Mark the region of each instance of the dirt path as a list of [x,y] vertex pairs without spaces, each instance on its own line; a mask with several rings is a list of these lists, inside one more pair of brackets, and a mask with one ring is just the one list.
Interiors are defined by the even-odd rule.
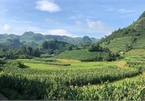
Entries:
[[0,100],[8,100],[8,98],[7,98],[2,94],[0,92]]

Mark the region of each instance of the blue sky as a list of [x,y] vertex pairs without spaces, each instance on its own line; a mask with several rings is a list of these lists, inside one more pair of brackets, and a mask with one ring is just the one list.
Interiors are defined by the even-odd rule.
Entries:
[[32,31],[38,33],[45,34],[60,35],[64,35],[74,37],[82,37],[87,35],[88,36],[98,38],[105,37],[103,36],[108,35],[115,30],[126,27],[134,21],[136,21],[141,14],[145,11],[145,1],[143,0],[0,0],[0,32],[1,34],[6,33],[11,34],[11,33],[15,34],[20,35],[27,31]]

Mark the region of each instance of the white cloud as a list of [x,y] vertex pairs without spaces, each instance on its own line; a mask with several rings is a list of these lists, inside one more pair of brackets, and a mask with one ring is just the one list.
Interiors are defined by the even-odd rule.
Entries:
[[4,32],[5,31],[9,31],[10,30],[10,26],[7,24],[6,23],[3,27]]
[[91,29],[95,29],[99,31],[107,30],[106,29],[106,28],[102,22],[100,21],[98,21],[94,22],[96,21],[91,21],[88,19],[86,19],[88,27]]
[[43,11],[54,12],[62,11],[61,10],[61,9],[54,1],[50,0],[40,0],[35,3],[37,4],[36,9]]
[[122,9],[118,9],[119,12],[124,13],[131,13],[135,11],[136,10],[130,10]]
[[102,21],[91,21],[90,19],[86,19],[85,22],[80,21],[76,21],[75,24],[76,28],[79,29],[93,31],[106,31],[111,29],[105,25],[104,24]]
[[66,30],[64,29],[51,29],[53,30],[48,30],[48,34],[53,35],[68,36],[72,37],[72,34]]
[[100,6],[100,7],[105,9],[105,10],[110,12],[111,11],[117,11],[121,13],[131,13],[135,11],[136,10],[131,10],[123,9],[125,8],[119,9],[115,8],[106,6]]

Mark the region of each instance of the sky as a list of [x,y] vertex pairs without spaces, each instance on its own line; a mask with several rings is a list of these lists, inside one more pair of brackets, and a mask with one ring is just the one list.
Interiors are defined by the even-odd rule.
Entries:
[[145,11],[145,1],[143,0],[0,0],[0,34],[5,34],[3,33],[21,35],[25,32],[28,31],[32,31],[36,33],[56,35],[63,35],[73,37],[79,37],[88,36],[97,38],[101,38],[110,34],[114,31],[128,26],[128,25],[132,24],[132,22],[137,20],[141,14]]

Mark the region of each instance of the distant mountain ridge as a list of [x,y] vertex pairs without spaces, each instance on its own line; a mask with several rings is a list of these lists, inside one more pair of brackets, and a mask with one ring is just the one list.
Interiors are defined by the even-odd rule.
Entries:
[[22,44],[32,46],[39,46],[37,45],[42,44],[43,40],[44,41],[56,40],[65,42],[75,45],[86,44],[90,44],[95,42],[99,40],[100,39],[92,38],[91,38],[87,36],[81,37],[83,38],[79,37],[73,37],[75,38],[66,36],[52,35],[43,35],[40,33],[35,33],[31,31],[27,32],[26,32],[21,35],[9,34],[0,34],[0,44],[7,44],[11,42],[13,41],[11,40],[15,40],[18,39]]
[[119,29],[113,32],[112,33],[112,34],[104,38],[102,38],[101,42],[102,46],[109,48],[113,51],[128,51],[132,49],[137,49],[142,48],[140,49],[145,49],[145,43],[144,45],[145,35],[145,11],[144,11],[139,18],[130,25],[122,29],[119,28]]

